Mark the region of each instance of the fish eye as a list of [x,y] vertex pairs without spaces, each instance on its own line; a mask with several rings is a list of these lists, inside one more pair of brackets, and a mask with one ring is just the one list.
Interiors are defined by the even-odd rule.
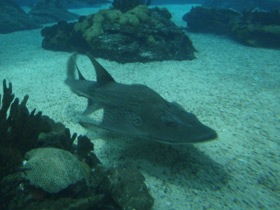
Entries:
[[161,116],[161,120],[169,127],[176,127],[178,125],[177,122],[172,119],[171,119],[166,116]]
[[177,125],[178,124],[174,121],[170,121],[172,120],[166,122],[166,124],[167,126],[172,127],[176,127]]
[[136,117],[132,119],[131,119],[133,124],[136,126],[141,126],[142,125],[142,121],[140,117]]
[[129,113],[127,116],[131,123],[135,126],[141,126],[143,123],[141,117],[140,117],[137,115],[133,113]]

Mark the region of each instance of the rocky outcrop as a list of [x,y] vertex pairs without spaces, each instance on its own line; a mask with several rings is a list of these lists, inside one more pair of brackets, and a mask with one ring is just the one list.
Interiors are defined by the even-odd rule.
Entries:
[[191,11],[183,16],[183,20],[187,22],[187,29],[192,32],[201,33],[212,33],[224,35],[225,34],[230,34],[233,26],[233,24],[240,22],[240,17],[241,19],[240,13],[237,12],[229,9],[218,9],[203,7],[194,7]]
[[61,1],[53,0],[39,0],[34,6],[30,12],[29,13],[30,17],[37,23],[40,24],[51,23],[60,21],[64,20],[65,21],[73,20],[78,18],[78,15],[74,14],[70,12],[66,9],[63,6]]
[[152,0],[152,4],[156,5],[165,4],[201,4],[205,2],[207,0]]
[[29,17],[17,4],[12,1],[6,0],[1,0],[0,3],[0,33],[8,33],[16,31],[32,29],[38,28],[39,26],[32,20]]
[[33,149],[27,152],[24,157],[25,159],[23,166],[26,171],[23,177],[28,181],[30,185],[43,190],[48,193],[57,193],[67,188],[71,185],[75,185],[76,183],[81,182],[88,183],[88,177],[85,169],[82,164],[77,157],[73,154],[67,151],[60,149],[54,148],[48,147],[50,148],[39,148]]
[[270,11],[271,10],[280,9],[280,1],[278,0],[208,0],[202,5],[204,6],[216,8],[230,8],[238,11],[249,10],[259,9],[264,10]]
[[184,33],[183,29],[179,28],[170,20],[171,16],[167,9],[154,8],[150,9],[144,5],[140,5],[124,13],[117,9],[112,8],[99,11],[98,13],[82,17],[75,23],[71,23],[61,22],[54,26],[43,28],[42,33],[44,39],[42,43],[43,48],[50,50],[76,51],[83,52],[88,51],[96,57],[101,57],[107,59],[114,60],[121,63],[132,62],[141,62],[169,60],[190,60],[195,58],[194,54],[195,50],[189,37]]
[[29,96],[25,96],[21,102],[13,95],[11,82],[7,85],[5,79],[3,82],[3,95],[0,94],[0,209],[43,209],[47,210],[60,209],[130,209],[147,210],[152,209],[154,200],[150,194],[145,182],[145,178],[138,170],[131,168],[108,168],[104,167],[93,152],[93,143],[85,136],[80,136],[74,144],[77,134],[70,135],[70,130],[66,128],[63,124],[54,122],[52,119],[35,110],[31,112],[27,109],[26,104]]
[[272,12],[258,11],[245,11],[241,13],[228,9],[219,9],[203,7],[195,7],[188,13],[183,16],[183,20],[187,21],[187,30],[198,33],[213,33],[223,35],[227,35],[241,43],[248,46],[268,48],[280,49],[280,10],[270,11]]
[[120,10],[122,12],[126,12],[131,9],[140,5],[145,5],[147,6],[151,4],[151,0],[113,0],[112,4],[113,6],[113,8]]

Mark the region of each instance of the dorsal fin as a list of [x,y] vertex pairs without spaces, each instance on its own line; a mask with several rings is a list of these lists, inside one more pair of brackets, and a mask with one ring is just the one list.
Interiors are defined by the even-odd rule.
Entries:
[[76,63],[75,64],[76,68],[78,72],[79,81],[80,80],[85,80],[84,76],[82,75]]
[[68,60],[67,69],[67,78],[66,80],[70,81],[75,80],[75,70],[76,64],[75,60],[76,62],[77,53],[74,53],[73,56],[72,54]]
[[111,82],[115,82],[115,80],[113,78],[101,64],[99,63],[98,62],[90,53],[87,53],[87,55],[91,61],[94,67],[96,72],[97,82],[100,86],[101,85]]
[[76,53],[75,53],[71,56],[70,57],[68,61],[67,72],[67,79],[65,80],[75,80],[75,68],[77,69],[78,75],[79,80],[85,80],[84,76],[81,73],[81,72],[78,67],[76,63],[76,59],[78,54]]

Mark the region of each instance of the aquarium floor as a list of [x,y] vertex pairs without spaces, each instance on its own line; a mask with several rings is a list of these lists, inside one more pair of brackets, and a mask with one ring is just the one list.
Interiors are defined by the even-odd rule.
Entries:
[[[47,51],[41,48],[41,41],[40,30],[33,30],[0,35],[0,79],[6,79],[13,83],[14,94],[21,99],[27,94],[30,98],[27,105],[31,109],[35,108],[54,119],[63,123],[73,131],[82,134],[87,134],[95,145],[95,152],[104,165],[111,167],[133,167],[138,169],[146,176],[146,183],[155,199],[154,210],[226,209],[279,209],[280,203],[280,138],[280,111],[279,107],[280,99],[280,51],[245,47],[226,38],[212,35],[194,34],[188,34],[198,51],[196,55],[197,59],[190,61],[169,61],[144,63],[119,64],[108,60],[98,59],[118,82],[130,84],[135,83],[145,84],[159,93],[166,99],[170,101],[177,101],[188,111],[192,112],[205,124],[218,131],[219,139],[202,144],[173,146],[115,135],[98,130],[90,131],[86,130],[77,123],[81,113],[85,109],[87,100],[74,95],[64,83],[66,76],[66,63],[70,53]],[[79,66],[85,77],[95,80],[95,72],[86,57],[81,56]],[[174,20],[179,26],[185,26],[180,17],[191,7],[169,5],[170,11],[175,15]]]

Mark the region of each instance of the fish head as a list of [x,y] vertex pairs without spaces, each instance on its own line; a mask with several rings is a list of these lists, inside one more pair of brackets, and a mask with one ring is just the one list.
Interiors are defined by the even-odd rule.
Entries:
[[191,113],[187,112],[177,104],[173,104],[168,102],[168,104],[162,108],[155,108],[151,113],[146,121],[145,129],[148,133],[148,137],[155,140],[163,143],[174,144],[180,144],[195,143],[207,141],[216,138],[217,134],[214,130],[207,126],[201,123],[195,115]]

